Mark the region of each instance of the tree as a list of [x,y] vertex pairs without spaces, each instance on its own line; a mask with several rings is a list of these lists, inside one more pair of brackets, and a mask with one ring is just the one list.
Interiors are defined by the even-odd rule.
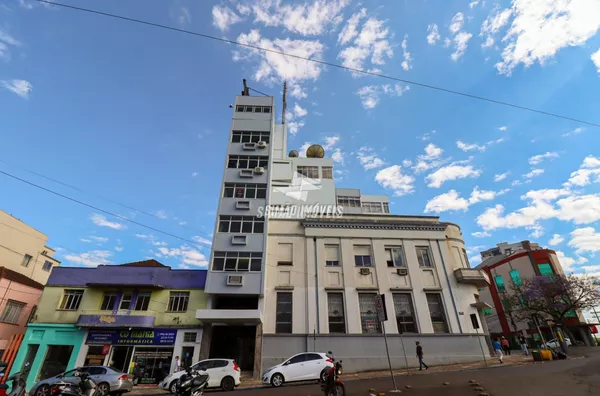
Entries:
[[508,293],[507,298],[511,306],[511,312],[521,320],[528,320],[533,316],[540,317],[544,319],[551,319],[555,322],[564,325],[567,318],[576,312],[585,310],[594,307],[600,300],[600,292],[595,279],[586,276],[570,275],[553,275],[551,276],[539,276],[523,279],[517,284],[513,283],[512,290]]

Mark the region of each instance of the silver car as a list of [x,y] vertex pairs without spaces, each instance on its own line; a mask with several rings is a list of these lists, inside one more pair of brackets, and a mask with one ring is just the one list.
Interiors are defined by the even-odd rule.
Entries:
[[33,386],[29,392],[29,396],[51,396],[51,385],[60,381],[76,384],[80,381],[79,377],[74,376],[76,371],[80,371],[87,372],[92,380],[97,384],[99,390],[105,395],[110,395],[120,396],[126,392],[130,392],[133,388],[132,378],[128,375],[112,368],[103,366],[87,366],[71,370],[49,378],[40,381]]

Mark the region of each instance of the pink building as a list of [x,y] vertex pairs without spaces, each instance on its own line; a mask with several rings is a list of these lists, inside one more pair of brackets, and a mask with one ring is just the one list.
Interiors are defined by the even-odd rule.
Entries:
[[26,326],[30,319],[35,313],[38,302],[43,290],[44,286],[40,283],[33,280],[27,276],[4,267],[0,267],[0,357],[7,347],[9,341],[13,335],[24,334]]

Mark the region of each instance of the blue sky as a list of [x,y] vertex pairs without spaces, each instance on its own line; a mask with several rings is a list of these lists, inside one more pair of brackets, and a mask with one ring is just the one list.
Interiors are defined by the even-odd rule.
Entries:
[[[25,0],[2,0],[0,10],[0,170],[119,215],[197,243],[193,244],[147,229],[53,195],[0,174],[0,207],[49,235],[49,246],[62,248],[56,253],[66,266],[129,262],[152,257],[175,267],[199,267],[207,265],[231,117],[229,106],[241,89],[241,80],[246,77],[251,87],[280,98],[283,78],[290,84],[289,110],[290,149],[320,142],[335,160],[338,187],[358,187],[365,193],[391,195],[393,214],[433,214],[461,226],[473,265],[479,252],[500,242],[528,239],[558,250],[563,265],[575,272],[600,273],[600,263],[594,255],[600,248],[600,140],[597,127],[419,87],[270,54],[264,54],[203,38]],[[543,0],[425,2],[352,2],[345,0],[286,2],[271,0],[197,2],[180,0],[147,2],[86,2],[71,0],[72,4],[185,29],[508,102],[598,123],[600,80],[600,3],[589,1],[562,2]],[[77,189],[26,172],[23,168],[48,176]]]

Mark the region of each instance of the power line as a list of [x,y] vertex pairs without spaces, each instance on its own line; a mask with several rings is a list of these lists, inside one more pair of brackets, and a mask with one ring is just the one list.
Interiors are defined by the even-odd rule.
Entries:
[[255,89],[249,87],[249,90],[256,92],[265,96],[271,96],[273,95],[269,95]]
[[596,127],[600,127],[600,124],[558,114],[499,100],[432,85],[373,72],[342,65],[317,59],[313,59],[276,50],[239,42],[210,35],[178,28],[170,26],[115,14],[64,4],[46,0],[36,0],[38,2],[104,16],[145,25],[188,34],[203,38],[235,45],[248,48],[255,50],[277,54],[349,71],[413,85],[434,90],[509,107],[571,121]]
[[199,243],[179,236],[166,231],[161,230],[127,218],[113,213],[95,206],[59,193],[23,179],[6,172],[0,170],[0,174],[3,174],[9,177],[52,194],[71,201],[83,206],[90,208],[108,215],[119,219],[162,234],[169,236],[194,245],[200,245]]

